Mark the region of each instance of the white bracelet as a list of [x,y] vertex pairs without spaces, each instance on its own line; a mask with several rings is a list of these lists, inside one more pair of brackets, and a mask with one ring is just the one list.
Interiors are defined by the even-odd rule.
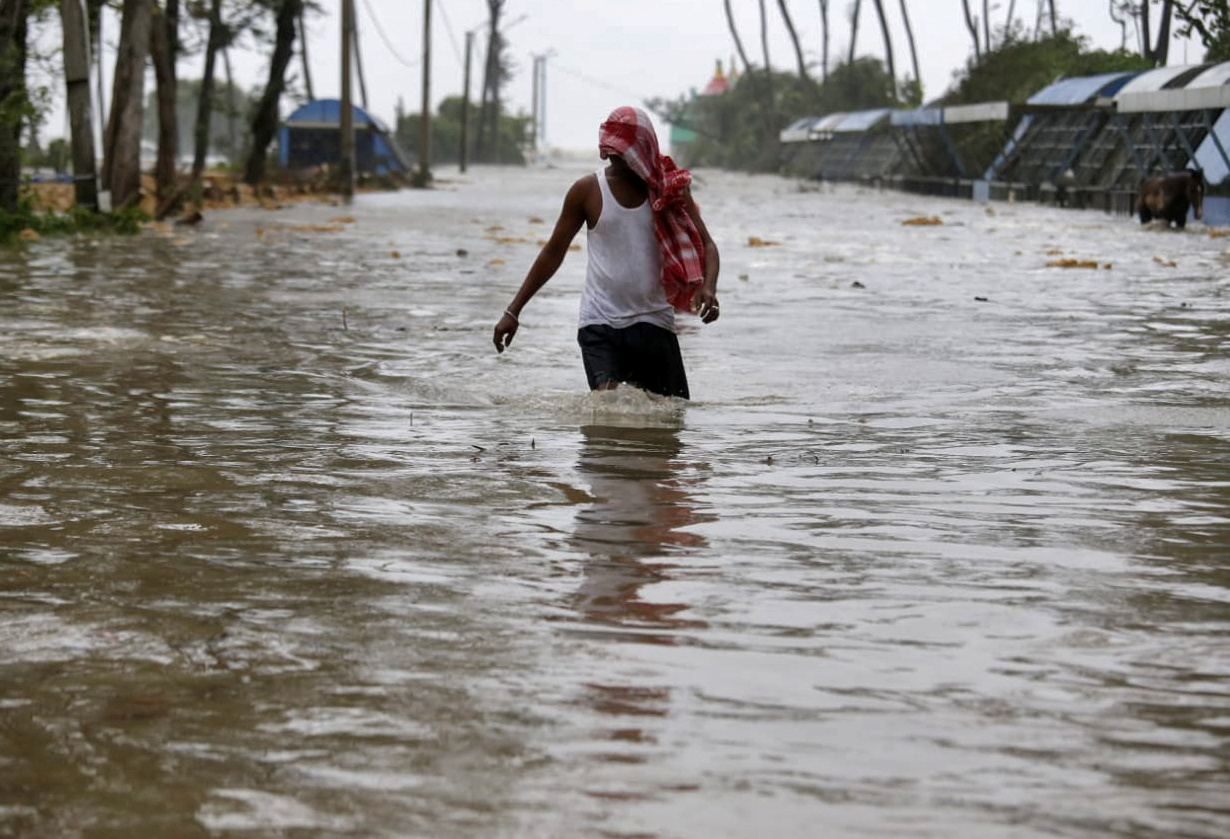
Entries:
[[519,318],[508,309],[504,309],[504,313],[510,317],[512,317],[515,322],[519,325]]

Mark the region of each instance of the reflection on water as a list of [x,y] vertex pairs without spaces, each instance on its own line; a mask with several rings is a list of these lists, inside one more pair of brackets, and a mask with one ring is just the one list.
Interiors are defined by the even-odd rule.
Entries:
[[591,621],[638,632],[639,639],[671,644],[673,636],[651,630],[702,626],[701,622],[673,617],[688,605],[642,597],[643,588],[671,580],[671,570],[707,544],[703,536],[686,528],[699,522],[679,460],[682,450],[678,428],[648,428],[584,425],[578,470],[595,501],[578,511],[573,537],[576,549],[588,555],[583,567],[583,581],[577,595],[578,607]]
[[[1230,834],[1230,567],[1229,250],[1198,225],[1167,235],[1119,217],[829,188],[805,192],[782,180],[704,173],[697,188],[723,253],[723,320],[703,330],[685,322],[680,339],[695,400],[682,406],[626,390],[588,395],[574,337],[584,258],[573,255],[527,311],[511,352],[493,354],[489,329],[524,274],[573,171],[479,171],[435,190],[360,196],[344,224],[328,206],[220,213],[191,230],[127,240],[43,240],[0,253],[0,835],[34,839],[113,837],[748,837],[860,839],[1223,839]],[[1073,272],[1047,266],[1066,257],[1110,267]],[[943,220],[925,229],[900,223],[920,215]]]

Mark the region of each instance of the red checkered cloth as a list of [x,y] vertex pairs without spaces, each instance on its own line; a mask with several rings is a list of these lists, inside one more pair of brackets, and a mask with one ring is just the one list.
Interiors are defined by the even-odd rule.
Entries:
[[685,206],[684,193],[692,179],[690,171],[678,167],[670,157],[661,154],[656,134],[647,114],[640,109],[626,106],[615,109],[600,127],[599,146],[601,157],[619,156],[647,183],[657,239],[663,256],[662,282],[668,300],[677,311],[691,312],[693,296],[702,283],[704,275],[704,252],[700,235]]

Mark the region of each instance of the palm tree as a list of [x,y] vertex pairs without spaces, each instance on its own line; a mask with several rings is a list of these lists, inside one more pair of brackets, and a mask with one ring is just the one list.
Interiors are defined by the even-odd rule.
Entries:
[[861,0],[854,0],[851,11],[851,34],[848,55],[847,64],[853,65],[856,53],[856,47],[857,37],[861,7]]
[[912,66],[915,81],[917,82],[921,92],[921,80],[917,49],[910,19],[907,7],[906,0],[899,0],[903,21],[911,56]]
[[812,81],[810,76],[807,71],[803,54],[798,36],[788,9],[786,4],[786,0],[778,0],[778,5],[785,24],[795,52],[799,75],[803,79],[809,82]]
[[733,16],[730,0],[724,0],[725,11],[729,28],[737,51],[743,64],[745,74],[750,72],[751,66],[737,29]]
[[977,25],[977,21],[970,11],[969,0],[962,0],[964,18],[966,26],[972,37],[975,57],[975,64],[981,61],[981,49],[980,38]]
[[819,0],[819,6],[821,19],[822,37],[822,80],[827,81],[828,76],[829,54],[830,35],[828,21],[828,0]]
[[894,88],[894,99],[896,95],[897,76],[895,70],[895,56],[887,20],[883,6],[883,0],[874,0],[885,46],[887,70]]

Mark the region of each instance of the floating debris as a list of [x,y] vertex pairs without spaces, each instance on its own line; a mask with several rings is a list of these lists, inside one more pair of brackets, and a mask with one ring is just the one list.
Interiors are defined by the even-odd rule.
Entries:
[[1085,269],[1096,269],[1101,266],[1096,260],[1081,260],[1069,258],[1067,259],[1051,260],[1046,263],[1046,267],[1074,268]]
[[936,216],[919,216],[907,219],[900,223],[904,226],[934,226],[944,224],[943,220]]
[[1154,256],[1153,261],[1158,264],[1167,267],[1177,267],[1177,262],[1173,260],[1166,260],[1160,257]]
[[28,227],[22,229],[18,234],[18,238],[24,241],[35,241],[41,238],[40,234],[33,229]]
[[529,223],[534,224],[541,224],[545,222],[542,218],[535,216],[531,216],[528,220]]
[[352,216],[339,216],[328,219],[332,223],[349,224],[354,223],[356,219]]
[[780,242],[763,239],[757,236],[749,236],[747,244],[750,247],[770,247],[780,245]]

